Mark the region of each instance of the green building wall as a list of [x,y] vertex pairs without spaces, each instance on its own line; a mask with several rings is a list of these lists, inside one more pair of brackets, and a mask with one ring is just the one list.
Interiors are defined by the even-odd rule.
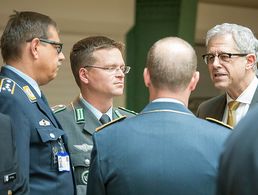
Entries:
[[197,0],[136,0],[135,26],[127,33],[126,40],[126,60],[128,65],[132,67],[132,68],[126,79],[126,103],[128,108],[138,112],[148,103],[148,91],[143,82],[143,72],[146,62],[147,53],[152,44],[163,37],[172,36],[176,36],[182,38],[190,43],[194,46],[194,38],[197,8]]

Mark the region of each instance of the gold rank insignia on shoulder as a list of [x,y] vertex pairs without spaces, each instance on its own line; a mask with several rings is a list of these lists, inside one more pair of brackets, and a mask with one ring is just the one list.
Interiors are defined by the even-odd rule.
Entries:
[[24,85],[23,90],[31,102],[35,102],[37,98],[35,96],[29,87],[30,86],[25,86]]
[[122,117],[113,120],[103,125],[96,128],[96,131],[99,131],[105,127],[106,127],[117,122],[125,119],[127,117],[125,116],[120,116]]
[[232,130],[233,128],[233,127],[229,125],[224,123],[224,122],[218,120],[210,117],[206,117],[206,121],[207,120],[214,123],[221,125],[228,128]]
[[16,83],[12,80],[8,78],[4,78],[1,80],[0,87],[0,92],[7,92],[11,94],[15,93],[14,92]]

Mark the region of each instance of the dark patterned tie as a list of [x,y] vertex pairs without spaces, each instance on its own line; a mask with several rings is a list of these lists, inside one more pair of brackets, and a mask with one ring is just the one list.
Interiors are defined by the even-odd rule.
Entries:
[[103,124],[107,123],[111,121],[108,115],[107,114],[103,114],[99,120],[102,124]]

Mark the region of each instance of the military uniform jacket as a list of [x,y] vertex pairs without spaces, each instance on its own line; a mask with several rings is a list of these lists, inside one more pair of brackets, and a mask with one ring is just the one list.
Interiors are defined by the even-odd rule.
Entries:
[[219,172],[217,181],[218,181],[217,195],[257,195],[258,193],[257,183],[258,179],[258,170],[257,163],[258,155],[257,151],[258,145],[258,130],[257,132],[258,120],[257,122],[258,111],[257,107],[251,111],[240,121],[236,127],[234,132],[227,140],[225,144],[225,149],[222,154],[220,160]]
[[[201,103],[199,107],[198,108],[196,115],[201,118],[205,119],[207,117],[215,118],[216,119],[222,121],[227,101],[226,100],[226,94],[222,94],[222,95],[217,96],[210,99]],[[258,87],[255,92],[248,111],[249,112],[251,108],[258,104]]]
[[29,195],[61,195],[65,194],[70,195],[74,195],[73,179],[71,171],[69,172],[59,172],[57,166],[57,158],[56,154],[61,150],[66,150],[65,144],[66,142],[65,134],[57,120],[55,118],[47,103],[41,98],[40,98],[31,85],[15,73],[10,70],[3,67],[1,70],[0,90],[0,112],[9,115],[13,123],[16,138],[18,161],[21,172],[21,188],[17,189],[15,194]]
[[88,182],[87,195],[105,195],[109,194],[116,195],[169,195],[173,194],[178,195],[215,195],[217,169],[219,157],[222,150],[224,141],[228,137],[230,130],[196,117],[186,108],[181,104],[169,102],[154,102],[147,105],[143,111],[136,116],[122,121],[117,122],[100,130],[93,135],[93,140],[94,144],[92,152],[92,158]]
[[[71,104],[66,107],[61,105],[53,107],[55,114],[65,131],[68,137],[68,146],[70,153],[71,158],[74,169],[75,178],[77,186],[77,195],[85,195],[90,162],[91,153],[93,145],[92,140],[92,135],[95,131],[97,127],[101,126],[101,124],[95,116],[82,102],[78,96]],[[113,108],[113,119],[116,119],[124,115],[128,117],[134,116],[137,113],[121,108]]]
[[[19,176],[18,171],[18,167],[16,149],[15,137],[11,122],[9,117],[0,113],[0,147],[1,151],[0,166],[0,194],[7,195],[9,189],[12,192],[17,181],[18,185],[19,184],[17,176],[18,177]],[[18,186],[15,187],[18,188]]]

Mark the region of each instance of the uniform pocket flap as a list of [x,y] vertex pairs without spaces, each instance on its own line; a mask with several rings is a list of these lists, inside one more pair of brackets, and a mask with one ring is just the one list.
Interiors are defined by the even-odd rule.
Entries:
[[70,154],[72,159],[72,163],[74,167],[82,166],[83,167],[88,167],[90,164],[90,158],[85,155],[87,154],[83,153],[78,153],[76,154]]
[[36,128],[41,138],[42,142],[44,142],[44,143],[49,141],[56,140],[61,136],[64,135],[64,131],[60,129],[53,127],[38,127]]

